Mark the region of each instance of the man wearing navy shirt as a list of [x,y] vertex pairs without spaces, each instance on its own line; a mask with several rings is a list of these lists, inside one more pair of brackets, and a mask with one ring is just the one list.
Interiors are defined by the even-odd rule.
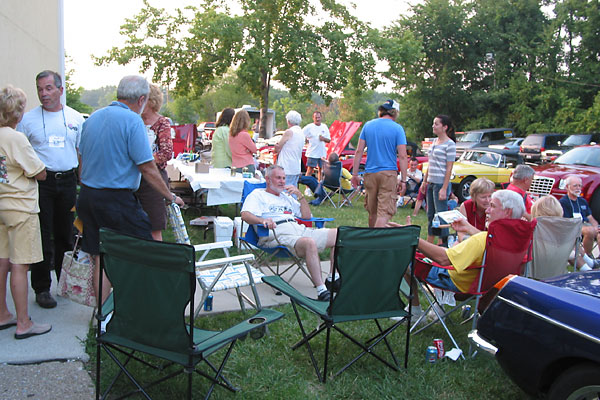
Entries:
[[560,199],[559,201],[563,209],[563,216],[567,218],[581,218],[584,224],[582,228],[583,239],[582,244],[584,250],[588,255],[592,254],[594,240],[598,238],[599,234],[599,227],[597,222],[592,215],[590,207],[588,203],[584,198],[580,197],[582,186],[582,182],[581,178],[575,175],[569,175],[566,180],[567,195]]

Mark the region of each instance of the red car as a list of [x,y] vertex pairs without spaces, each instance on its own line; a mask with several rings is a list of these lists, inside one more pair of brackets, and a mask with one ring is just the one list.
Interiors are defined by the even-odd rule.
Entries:
[[[407,153],[409,159],[413,157],[417,158],[420,166],[423,162],[428,162],[428,158],[420,148],[413,142],[407,141]],[[350,172],[352,172],[353,165],[354,159],[354,150],[350,151],[347,149],[343,151],[339,158],[342,160],[342,166]],[[360,172],[364,171],[365,166],[366,162],[366,150],[361,160],[360,165]],[[398,171],[400,168],[398,162]]]
[[559,199],[566,194],[566,178],[570,175],[578,175],[582,180],[583,185],[581,196],[585,198],[590,205],[593,216],[596,220],[600,220],[600,145],[591,145],[589,146],[582,146],[574,148],[557,158],[554,162],[534,167],[536,172],[533,183],[530,188],[530,193],[537,195],[544,195],[551,194]]

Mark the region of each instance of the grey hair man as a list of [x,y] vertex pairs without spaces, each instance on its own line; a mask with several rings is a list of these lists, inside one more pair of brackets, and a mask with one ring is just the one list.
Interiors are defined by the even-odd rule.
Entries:
[[531,197],[527,193],[534,179],[535,171],[532,167],[524,164],[520,164],[515,169],[512,175],[510,184],[508,185],[507,189],[515,192],[520,195],[525,206],[526,212],[523,217],[531,222],[531,208],[533,203]]
[[266,247],[274,247],[280,244],[284,246],[292,253],[304,259],[313,283],[316,287],[319,301],[327,301],[330,297],[330,293],[326,288],[322,279],[319,252],[327,248],[332,248],[332,260],[336,236],[336,229],[313,229],[297,223],[294,217],[308,219],[312,216],[308,202],[296,186],[286,184],[286,178],[285,171],[279,166],[275,165],[268,168],[266,172],[267,189],[256,189],[247,196],[241,211],[241,217],[243,221],[251,225],[262,225],[270,230],[269,235],[260,239],[259,244]]
[[82,242],[82,249],[95,257],[94,282],[96,293],[102,301],[108,296],[111,283],[104,279],[101,297],[98,292],[99,272],[98,260],[99,248],[99,228],[105,227],[144,238],[152,239],[150,221],[132,192],[138,189],[141,176],[162,195],[167,203],[174,201],[182,205],[182,201],[171,193],[157,169],[149,143],[145,127],[140,115],[148,99],[149,85],[145,78],[138,76],[126,76],[120,81],[117,91],[117,99],[108,106],[93,113],[84,124],[79,148],[81,169],[81,190],[77,205],[78,214],[85,227],[85,235]]
[[[433,266],[427,271],[414,271],[417,276],[427,275],[425,280],[438,287],[456,292],[467,292],[478,274],[478,269],[467,269],[473,265],[482,265],[486,245],[487,231],[482,231],[471,236],[467,239],[451,248],[446,248],[432,244],[423,239],[419,239],[418,250],[426,256],[443,266],[453,266],[452,270]],[[521,197],[513,191],[505,190],[500,190],[492,194],[492,199],[489,206],[486,210],[486,224],[502,219],[521,219],[525,213],[525,208]],[[411,305],[411,312],[418,317],[422,314],[418,296],[414,296]],[[414,292],[416,293],[416,282],[412,282]],[[398,226],[394,223],[388,223],[389,226]],[[410,282],[410,274],[405,277]]]
[[285,171],[286,175],[286,185],[298,186],[298,181],[301,174],[301,163],[302,151],[304,146],[305,138],[300,127],[301,119],[301,115],[296,111],[292,110],[287,113],[286,118],[288,127],[281,139],[275,146],[275,152],[277,155],[277,165],[281,166]]
[[566,184],[567,194],[559,200],[563,210],[563,216],[567,218],[578,218],[583,221],[582,232],[583,238],[582,243],[585,253],[591,256],[594,242],[594,240],[600,240],[600,228],[598,223],[592,214],[592,211],[587,201],[581,196],[582,188],[582,179],[576,175],[569,175],[566,180]]
[[17,129],[25,134],[38,156],[47,167],[47,179],[39,182],[39,218],[42,237],[43,261],[31,265],[31,286],[36,294],[36,301],[42,308],[54,308],[57,303],[50,293],[51,281],[51,270],[55,270],[57,282],[60,276],[64,253],[73,247],[72,236],[72,225],[74,217],[72,210],[76,201],[77,172],[78,164],[77,149],[79,145],[84,118],[79,112],[61,103],[61,97],[64,92],[61,76],[56,72],[45,70],[36,75],[36,84],[38,96],[41,105],[26,113]]

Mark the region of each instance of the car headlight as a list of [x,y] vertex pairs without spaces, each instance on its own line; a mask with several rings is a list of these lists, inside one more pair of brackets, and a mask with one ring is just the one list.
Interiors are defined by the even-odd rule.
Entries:
[[566,179],[561,179],[559,182],[558,188],[562,190],[565,190],[566,188]]
[[450,180],[454,180],[455,179],[455,175],[452,171],[450,178]]

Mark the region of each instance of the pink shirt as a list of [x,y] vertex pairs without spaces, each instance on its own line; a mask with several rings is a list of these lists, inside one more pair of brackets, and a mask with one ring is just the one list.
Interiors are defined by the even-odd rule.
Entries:
[[249,134],[246,130],[242,130],[236,137],[229,136],[229,145],[231,150],[232,162],[232,166],[235,168],[240,168],[254,164],[254,160],[252,154],[257,152],[257,149]]

